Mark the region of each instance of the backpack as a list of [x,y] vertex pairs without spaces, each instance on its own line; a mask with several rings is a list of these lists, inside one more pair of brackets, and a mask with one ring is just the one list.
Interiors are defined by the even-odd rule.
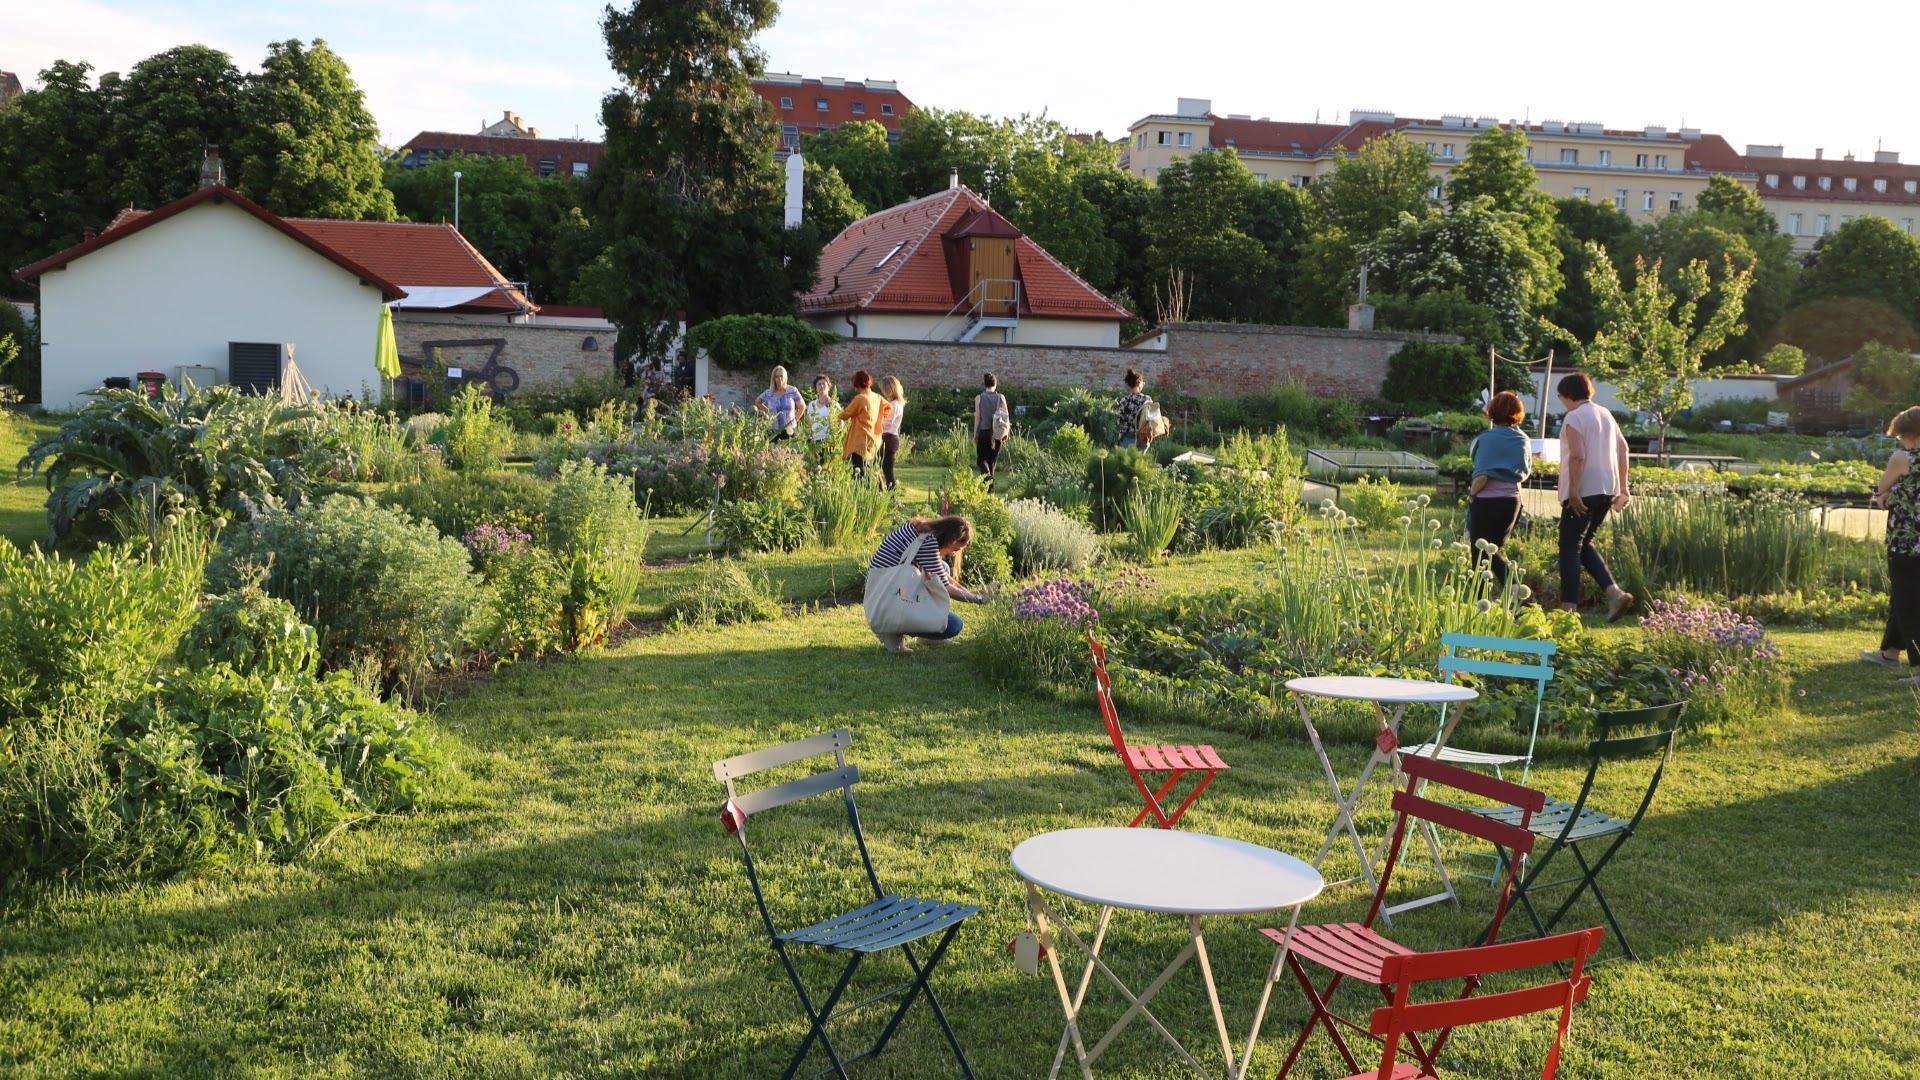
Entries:
[[1161,411],[1157,403],[1150,396],[1145,402],[1140,413],[1136,438],[1143,445],[1158,437],[1166,435],[1170,430],[1170,421]]

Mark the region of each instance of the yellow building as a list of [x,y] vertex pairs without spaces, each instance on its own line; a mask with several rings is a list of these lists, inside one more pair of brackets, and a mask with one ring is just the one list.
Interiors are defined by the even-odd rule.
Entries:
[[1746,158],[1756,177],[1756,188],[1764,205],[1776,216],[1781,232],[1794,238],[1796,250],[1809,251],[1818,239],[1860,216],[1875,215],[1886,218],[1903,232],[1914,233],[1920,214],[1920,166],[1900,164],[1898,152],[1877,151],[1870,161],[1858,161],[1851,152],[1838,159],[1827,159],[1819,149],[1812,158],[1788,158],[1780,145],[1747,145]]
[[1548,121],[1536,124],[1452,115],[1433,120],[1400,117],[1390,112],[1354,110],[1345,124],[1287,122],[1236,114],[1216,115],[1209,100],[1181,98],[1174,113],[1149,115],[1132,124],[1120,158],[1121,167],[1150,180],[1176,158],[1205,149],[1232,148],[1258,180],[1306,186],[1331,173],[1337,161],[1383,135],[1394,131],[1431,152],[1437,186],[1465,156],[1468,143],[1484,129],[1499,126],[1524,130],[1540,188],[1552,195],[1610,202],[1633,217],[1650,216],[1691,206],[1711,174],[1726,174],[1753,186],[1753,167],[1721,137],[1689,128],[1672,131],[1658,126],[1635,130],[1611,129],[1600,123]]

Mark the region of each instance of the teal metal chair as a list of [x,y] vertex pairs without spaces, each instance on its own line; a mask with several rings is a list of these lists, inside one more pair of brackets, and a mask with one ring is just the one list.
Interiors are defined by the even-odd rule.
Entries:
[[[963,922],[982,909],[977,906],[907,897],[882,891],[865,839],[853,794],[859,770],[845,759],[852,737],[845,729],[722,760],[714,765],[714,776],[728,791],[721,822],[740,842],[750,883],[766,929],[808,1016],[810,1030],[783,1076],[793,1080],[817,1040],[831,1064],[809,1075],[809,1079],[831,1072],[846,1080],[846,1065],[882,1052],[908,1010],[923,994],[937,1019],[965,1078],[975,1076],[929,981]],[[874,901],[864,906],[792,931],[781,931],[771,912],[747,838],[746,822],[751,816],[817,795],[840,791]],[[900,994],[904,995],[871,1049],[843,1058],[826,1030],[828,1022]],[[869,956],[895,949],[901,950],[914,977],[907,982],[851,1006],[837,1009],[857,970]],[[799,944],[846,955],[846,965],[832,989],[817,1007],[788,950]],[[741,794],[735,782],[754,773],[830,753],[835,767],[814,775]],[[915,955],[914,943],[940,935],[924,961]]]
[[[1618,958],[1636,959],[1628,939],[1601,888],[1598,876],[1637,830],[1653,800],[1676,747],[1685,702],[1636,709],[1598,712],[1594,718],[1596,737],[1589,746],[1587,775],[1575,800],[1567,802],[1548,796],[1544,809],[1523,822],[1508,807],[1468,808],[1484,817],[1523,827],[1549,842],[1537,846],[1515,888],[1515,898],[1540,937],[1551,934],[1583,894],[1590,890],[1624,952]],[[1651,762],[1645,789],[1631,815],[1618,815],[1596,808],[1589,801],[1604,770],[1611,775],[1632,761]],[[1574,886],[1563,902],[1543,919],[1535,902],[1542,892],[1570,885]],[[1553,880],[1543,880],[1563,851],[1576,862],[1580,873]]]
[[[1530,771],[1543,709],[1545,685],[1555,677],[1551,659],[1558,650],[1553,641],[1521,639],[1454,633],[1442,634],[1443,653],[1437,665],[1449,685],[1461,674],[1531,680],[1536,684],[1535,704],[1526,754],[1504,754],[1470,750],[1449,745],[1436,748],[1442,736],[1448,733],[1448,706],[1442,705],[1434,739],[1416,746],[1401,748],[1401,754],[1429,757],[1455,765],[1492,768],[1497,776],[1504,779],[1503,767],[1522,764],[1520,783],[1524,784]],[[1498,653],[1528,657],[1526,661],[1492,658],[1485,653]]]

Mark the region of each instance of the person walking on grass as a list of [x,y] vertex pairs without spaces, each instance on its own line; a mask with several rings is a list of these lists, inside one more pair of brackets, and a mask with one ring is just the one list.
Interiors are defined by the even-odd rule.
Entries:
[[[914,564],[930,578],[944,586],[950,599],[977,604],[987,602],[987,595],[961,588],[944,559],[958,556],[972,541],[972,529],[967,519],[955,515],[936,519],[915,518],[895,529],[884,538],[870,563],[869,573],[901,565],[918,544]],[[949,610],[946,628],[940,634],[918,635],[922,643],[934,645],[954,645],[965,624]],[[890,652],[903,653],[912,651],[902,634],[875,634]],[[932,538],[932,543],[918,543],[925,535]]]
[[975,398],[974,426],[976,449],[976,466],[979,473],[987,478],[990,490],[995,473],[1000,450],[1010,430],[1010,415],[1007,400],[997,389],[997,377],[992,373],[987,373],[983,379],[984,391]]
[[886,490],[894,490],[897,485],[894,472],[897,453],[901,443],[901,427],[906,401],[902,384],[896,377],[888,376],[881,380],[881,395],[889,407],[881,428],[883,481]]
[[1628,479],[1629,456],[1626,441],[1611,413],[1592,403],[1593,383],[1585,373],[1574,372],[1561,379],[1556,390],[1566,412],[1561,437],[1561,457],[1558,492],[1562,507],[1559,532],[1559,554],[1562,609],[1577,610],[1583,568],[1603,590],[1608,622],[1615,621],[1635,605],[1635,597],[1619,587],[1592,541],[1610,511],[1624,510],[1631,501]]
[[[1886,433],[1900,441],[1901,448],[1892,454],[1869,504],[1887,511],[1885,533],[1888,549],[1888,613],[1880,649],[1861,650],[1861,659],[1897,670],[1903,652],[1909,665],[1920,668],[1920,476],[1911,469],[1912,452],[1920,446],[1920,406],[1907,408],[1892,419]],[[1900,681],[1910,685],[1920,685],[1920,676],[1910,676]]]
[[1530,442],[1519,427],[1525,416],[1522,400],[1512,391],[1501,391],[1490,400],[1486,413],[1493,426],[1472,442],[1473,475],[1470,483],[1467,528],[1476,563],[1481,559],[1483,542],[1488,546],[1485,553],[1492,569],[1496,589],[1508,589],[1508,565],[1502,553],[1517,520],[1520,500],[1519,493],[1530,472]]
[[849,423],[843,444],[843,454],[849,463],[856,478],[864,478],[866,462],[873,460],[881,444],[881,429],[890,406],[872,388],[871,375],[864,370],[859,370],[851,377],[855,395],[846,407],[837,414],[837,418]]
[[1127,391],[1117,404],[1117,417],[1119,429],[1117,445],[1121,447],[1138,446],[1140,419],[1150,399],[1143,392],[1144,377],[1136,370],[1129,368],[1125,373],[1123,381]]
[[788,383],[788,374],[784,366],[776,366],[772,370],[769,389],[760,393],[754,401],[754,409],[769,414],[772,422],[774,441],[783,441],[791,438],[805,405],[803,396],[799,390]]

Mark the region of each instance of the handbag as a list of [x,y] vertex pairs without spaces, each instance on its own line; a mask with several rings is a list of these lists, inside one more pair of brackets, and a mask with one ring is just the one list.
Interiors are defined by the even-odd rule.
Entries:
[[924,534],[905,554],[900,565],[869,571],[865,582],[864,606],[870,628],[877,634],[935,634],[943,632],[948,624],[951,601],[946,589],[940,581],[930,578],[915,562],[922,546],[933,538]]
[[1006,408],[1006,402],[1004,396],[996,395],[999,399],[999,407],[992,417],[991,422],[991,437],[996,442],[1004,441],[1010,434],[1010,418]]

